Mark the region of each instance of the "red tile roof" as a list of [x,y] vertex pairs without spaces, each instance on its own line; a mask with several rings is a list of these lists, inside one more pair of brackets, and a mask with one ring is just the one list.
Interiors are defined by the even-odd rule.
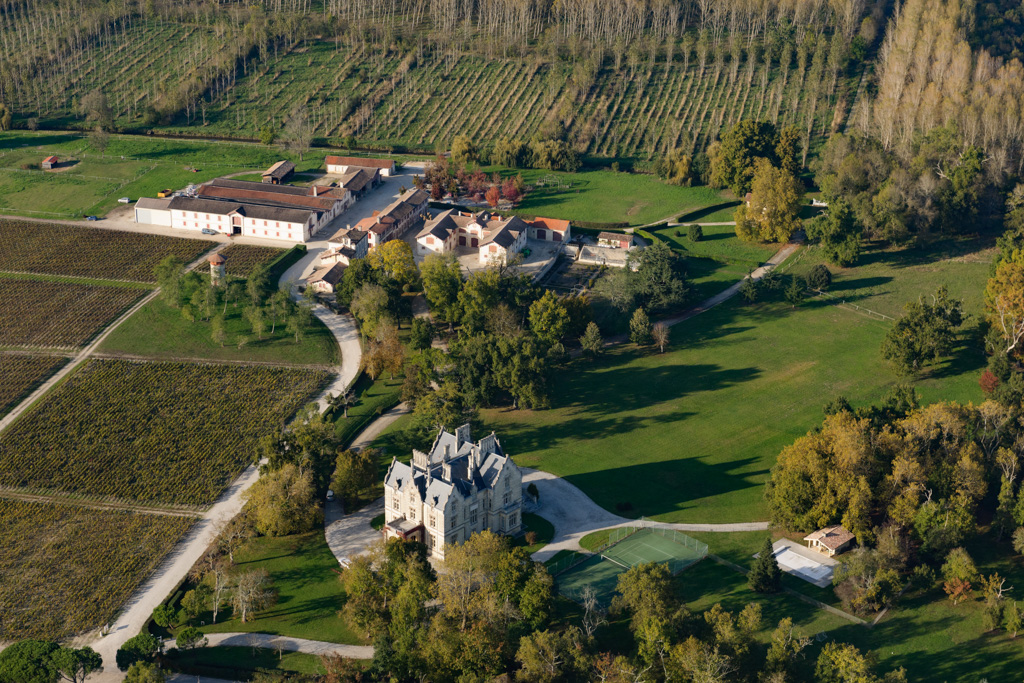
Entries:
[[569,230],[570,226],[570,222],[566,220],[538,217],[531,221],[532,227],[541,228],[563,233]]

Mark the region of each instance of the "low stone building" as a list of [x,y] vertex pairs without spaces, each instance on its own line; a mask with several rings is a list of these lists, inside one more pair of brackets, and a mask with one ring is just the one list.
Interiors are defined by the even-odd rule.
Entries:
[[470,427],[467,423],[453,433],[441,428],[428,454],[414,449],[412,461],[406,465],[393,458],[385,479],[385,517],[384,536],[421,541],[426,545],[432,557],[443,559],[446,545],[462,544],[473,534],[486,530],[507,535],[518,535],[522,530],[522,474],[510,456],[506,456],[494,432],[475,444],[471,439]]
[[841,553],[848,549],[853,543],[855,535],[839,524],[821,529],[810,534],[804,538],[810,548],[831,557]]

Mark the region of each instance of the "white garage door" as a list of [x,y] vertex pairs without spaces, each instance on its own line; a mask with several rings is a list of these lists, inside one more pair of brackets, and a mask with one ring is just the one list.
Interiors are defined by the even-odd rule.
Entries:
[[166,226],[171,226],[171,221],[170,212],[165,210],[153,209],[135,208],[136,223],[152,224]]

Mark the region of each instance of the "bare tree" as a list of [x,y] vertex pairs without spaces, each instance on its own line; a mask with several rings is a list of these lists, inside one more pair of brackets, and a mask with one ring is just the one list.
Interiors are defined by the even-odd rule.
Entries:
[[607,624],[606,611],[603,609],[598,601],[596,593],[592,586],[588,586],[584,587],[580,595],[581,603],[584,608],[584,614],[582,620],[582,625],[583,631],[588,639],[592,637],[598,628],[602,625]]
[[260,569],[243,573],[237,578],[232,597],[232,604],[236,615],[240,617],[242,623],[246,623],[253,613],[271,606],[276,601],[276,595],[270,587],[270,578],[266,570]]
[[670,341],[670,335],[669,328],[663,323],[659,322],[654,325],[651,331],[651,334],[654,342],[659,348],[659,352],[663,354]]
[[314,127],[310,121],[308,110],[305,106],[300,106],[291,112],[285,121],[282,135],[286,148],[298,153],[301,162],[304,155],[309,149],[313,136]]

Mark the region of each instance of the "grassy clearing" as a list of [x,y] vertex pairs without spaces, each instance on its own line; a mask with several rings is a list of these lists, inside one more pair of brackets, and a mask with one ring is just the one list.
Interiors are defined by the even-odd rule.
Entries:
[[[179,309],[172,309],[160,296],[141,308],[108,336],[100,347],[100,353],[170,359],[175,358],[198,358],[211,360],[280,363],[329,366],[339,363],[339,351],[337,343],[330,331],[317,318],[298,343],[293,335],[288,333],[284,324],[278,324],[274,333],[268,327],[262,340],[256,338],[248,321],[243,318],[243,307],[229,304],[224,312],[227,343],[223,347],[212,340],[212,326],[210,322],[190,322],[183,318]],[[242,348],[237,347],[240,336],[249,340]]]
[[277,603],[244,624],[232,615],[230,608],[220,613],[217,624],[212,624],[212,616],[209,612],[199,615],[198,622],[206,622],[200,629],[207,633],[256,632],[346,644],[363,644],[362,637],[350,629],[346,620],[337,615],[344,606],[345,598],[338,562],[327,545],[322,528],[307,533],[277,538],[259,537],[248,542],[236,555],[235,572],[245,572],[257,569],[266,570],[278,595]]
[[[877,402],[899,379],[881,358],[878,350],[889,324],[821,300],[810,300],[795,309],[782,302],[762,302],[749,307],[735,299],[672,329],[672,349],[663,355],[626,346],[612,350],[596,361],[578,361],[553,382],[552,409],[543,411],[482,411],[485,427],[496,430],[519,464],[544,469],[568,478],[606,509],[637,517],[643,515],[666,521],[739,522],[766,518],[762,485],[780,449],[820,422],[823,402],[842,393],[856,406]],[[909,301],[946,283],[954,296],[963,297],[968,314],[980,312],[989,254],[976,243],[937,244],[931,256],[948,252],[952,256],[935,261],[919,252],[869,252],[862,266],[837,272],[834,291],[863,306],[895,315]],[[982,399],[976,376],[985,362],[980,351],[966,341],[954,354],[915,382],[924,401]],[[801,274],[816,260],[813,249],[790,269]]]
[[[555,530],[552,524],[538,515],[527,513],[523,513],[522,518],[524,530],[524,535],[514,539],[514,545],[522,545],[526,549],[528,553],[532,554],[541,549],[553,539]],[[534,532],[537,536],[536,542],[532,544],[526,544],[525,533]]]
[[705,187],[683,187],[668,185],[654,175],[596,170],[577,173],[567,173],[538,170],[513,170],[500,167],[486,167],[485,172],[499,171],[504,175],[522,174],[526,184],[533,187],[512,213],[527,217],[539,216],[597,223],[624,223],[630,225],[644,225],[664,220],[680,213],[722,202],[719,191]]
[[731,264],[737,264],[756,267],[760,265],[783,246],[782,245],[744,242],[736,236],[734,226],[703,226],[703,239],[695,243],[689,239],[686,226],[663,228],[652,233],[669,244],[672,249],[685,257],[707,258]]
[[[156,139],[144,136],[110,135],[108,146],[102,151],[93,148],[85,134],[52,132],[9,131],[0,133],[0,212],[38,217],[65,218],[81,218],[85,215],[103,215],[118,206],[117,199],[126,195],[133,201],[145,196],[153,197],[164,188],[177,189],[224,175],[248,171],[262,171],[279,159],[292,159],[300,172],[316,169],[323,165],[322,154],[308,155],[304,161],[276,147],[242,143],[218,143],[195,140]],[[46,172],[22,167],[36,165],[46,156],[53,154],[68,162],[57,172]]]
[[352,388],[356,395],[356,403],[348,408],[348,418],[346,419],[343,412],[339,412],[335,421],[336,435],[343,444],[348,445],[374,420],[386,411],[399,403],[403,376],[396,376],[393,380],[386,375],[373,380],[362,373]]

